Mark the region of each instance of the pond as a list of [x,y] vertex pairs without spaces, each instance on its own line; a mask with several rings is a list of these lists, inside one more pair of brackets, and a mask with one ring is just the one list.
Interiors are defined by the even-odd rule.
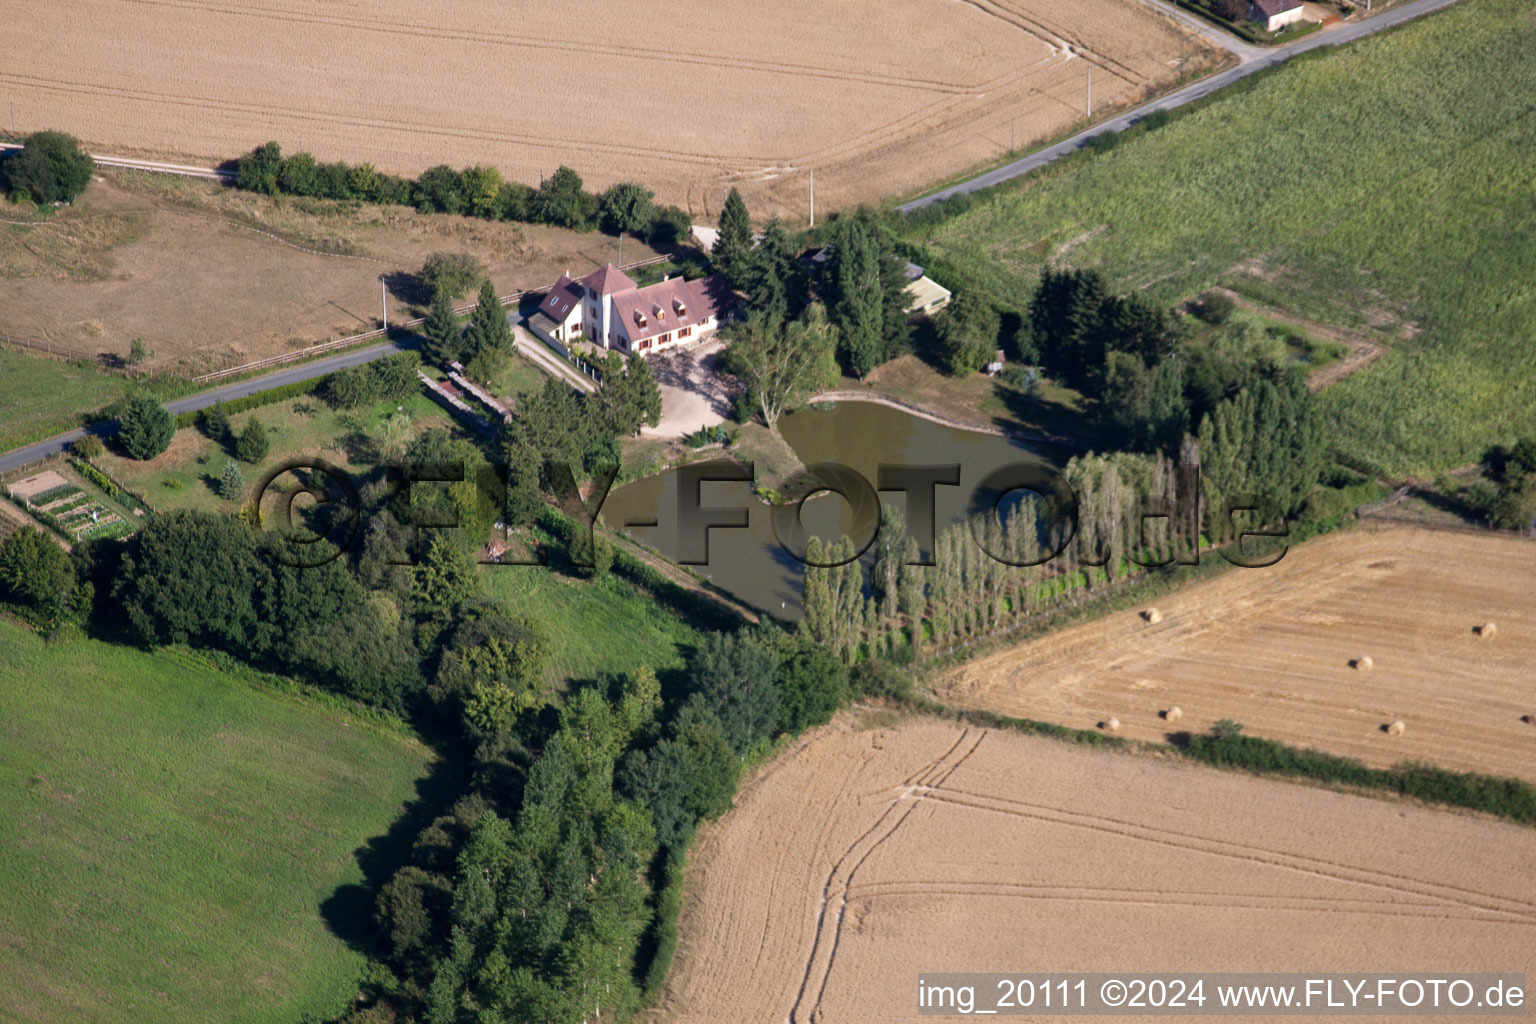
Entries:
[[[1002,436],[956,428],[877,401],[841,401],[830,407],[801,409],[780,419],[779,432],[805,466],[834,462],[850,469],[874,488],[881,482],[881,466],[887,467],[887,483],[911,467],[952,467],[959,484],[933,487],[936,531],[963,520],[975,487],[1002,466],[1054,464],[1060,454],[1046,446],[1029,446]],[[720,517],[745,518],[745,526],[707,530],[707,560],[690,568],[750,604],[787,621],[800,618],[803,565],[775,536],[772,507],[752,493],[750,482],[707,480],[696,485],[701,508],[735,510]],[[679,528],[690,518],[678,499],[693,489],[686,466],[616,488],[602,507],[602,520],[675,561],[704,559],[703,531],[697,524]],[[830,541],[854,530],[855,508],[840,495],[824,492],[804,502],[800,521],[806,532]],[[898,490],[884,490],[878,497],[913,519],[913,509],[925,502]]]

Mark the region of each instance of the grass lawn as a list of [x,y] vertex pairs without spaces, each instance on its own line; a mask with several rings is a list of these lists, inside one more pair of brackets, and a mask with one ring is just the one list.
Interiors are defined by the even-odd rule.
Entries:
[[428,766],[431,752],[403,735],[302,698],[280,694],[177,650],[152,653],[88,640],[49,646],[9,622],[0,622],[0,825],[5,848],[0,877],[0,1020],[35,1022],[294,1022],[307,1012],[325,1020],[346,1006],[365,958],[329,931],[320,907],[339,887],[363,881],[353,852],[396,820]]
[[1089,429],[1080,410],[1081,396],[1073,390],[1042,380],[1039,396],[1030,397],[1000,380],[979,373],[949,378],[915,355],[905,355],[877,367],[864,382],[844,377],[839,386],[846,390],[868,390],[905,402],[960,423],[979,428],[1020,428],[1034,433],[1082,438]]
[[131,386],[127,379],[99,371],[87,363],[41,358],[0,347],[0,451],[9,450],[80,426],[82,413],[100,408],[123,396]]
[[491,383],[491,393],[500,398],[514,402],[520,393],[536,393],[542,390],[549,376],[530,360],[521,355],[514,355],[511,359],[505,360],[495,378]]
[[[254,416],[270,429],[271,445],[267,458],[255,466],[239,463],[247,484],[247,494],[271,468],[290,458],[317,457],[343,469],[367,471],[380,463],[379,447],[386,419],[401,411],[411,414],[410,432],[454,425],[443,408],[422,394],[400,401],[382,401],[373,406],[337,413],[316,396],[305,396],[233,415],[230,420],[236,433]],[[98,460],[105,469],[161,512],[175,509],[232,510],[234,503],[219,499],[214,489],[232,455],[192,426],[178,431],[168,449],[152,460],[140,462],[110,450]]]
[[940,264],[1014,308],[1024,307],[1046,262],[1102,269],[1117,287],[1141,289],[1170,304],[1216,284],[1281,311],[1347,327],[1394,346],[1383,359],[1322,392],[1335,445],[1344,453],[1392,472],[1424,472],[1475,460],[1485,445],[1536,430],[1536,147],[1536,18],[1523,0],[1474,0],[1339,50],[1296,59],[1234,94],[1052,176],[1001,191],[954,218],[912,232]]
[[552,681],[558,684],[568,680],[592,679],[604,673],[620,673],[645,664],[659,672],[681,667],[688,649],[698,643],[700,634],[649,595],[628,582],[611,574],[596,580],[574,578],[547,567],[505,565],[480,569],[485,591],[515,612],[539,624],[549,644]]

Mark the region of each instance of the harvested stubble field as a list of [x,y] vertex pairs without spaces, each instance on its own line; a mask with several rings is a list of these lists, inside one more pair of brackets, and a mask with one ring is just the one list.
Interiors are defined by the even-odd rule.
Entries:
[[66,60],[56,23],[43,10],[9,0],[0,5],[10,44],[0,82],[17,103],[21,127],[59,127],[114,152],[220,160],[272,138],[327,159],[367,160],[383,170],[413,174],[437,163],[497,165],[507,175],[532,184],[564,162],[597,184],[640,179],[698,216],[717,214],[724,185],[739,183],[760,212],[806,213],[808,170],[814,166],[826,208],[908,191],[1006,152],[1012,123],[1019,147],[1083,117],[1086,67],[1093,67],[1095,109],[1133,99],[1218,59],[1200,38],[1134,0],[991,0],[958,4],[931,0],[791,0],[770,5],[700,0],[610,0],[573,10],[559,0],[533,0],[513,8],[483,0],[451,0],[428,8],[402,0],[349,0],[321,5],[294,0],[235,5],[204,0],[84,0],[73,7]]
[[670,1022],[872,1022],[912,1018],[919,972],[1217,971],[1386,970],[1426,963],[1536,968],[1529,830],[1515,825],[1142,756],[1089,749],[1047,739],[920,719],[862,731],[850,716],[811,735],[747,782],[733,811],[703,831],[690,863],[680,947],[661,1015]]
[[[379,327],[381,274],[391,281],[389,312],[392,323],[415,314],[410,302],[424,302],[411,284],[428,254],[437,251],[469,252],[481,260],[501,294],[550,285],[564,270],[583,274],[616,257],[616,238],[540,225],[513,224],[324,200],[265,197],[206,182],[132,171],[103,171],[78,202],[38,223],[0,225],[0,281],[6,293],[6,327],[21,337],[41,340],[92,357],[103,353],[126,357],[133,339],[142,337],[152,354],[147,368],[190,376],[253,361]],[[656,254],[639,239],[625,239],[623,259],[628,262]]]
[[[934,681],[935,693],[956,704],[1089,729],[1112,715],[1128,737],[1159,742],[1175,731],[1203,732],[1219,719],[1236,719],[1253,735],[1352,757],[1381,768],[1407,759],[1446,768],[1536,779],[1536,727],[1521,718],[1536,713],[1536,603],[1531,600],[1531,580],[1536,577],[1536,544],[1512,536],[1398,527],[1336,534],[1296,547],[1271,569],[1234,570],[1156,601],[1162,621],[1149,625],[1133,609],[969,662]],[[1399,718],[1408,725],[1405,736],[1389,737],[1382,728]],[[1172,705],[1185,712],[1177,726],[1159,718]],[[1496,622],[1497,637],[1483,640],[1473,627]],[[1371,670],[1352,668],[1352,660],[1370,657]]]

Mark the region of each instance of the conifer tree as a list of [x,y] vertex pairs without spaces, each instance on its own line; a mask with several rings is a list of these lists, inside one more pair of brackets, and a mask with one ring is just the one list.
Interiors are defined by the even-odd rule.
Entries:
[[430,310],[423,327],[424,342],[422,352],[427,361],[444,368],[453,362],[458,361],[463,353],[463,333],[452,307],[452,301],[444,290],[438,290],[434,294]]
[[716,269],[723,273],[734,287],[747,287],[752,270],[753,256],[753,242],[750,218],[747,208],[737,189],[731,188],[718,221],[719,233],[712,250]]

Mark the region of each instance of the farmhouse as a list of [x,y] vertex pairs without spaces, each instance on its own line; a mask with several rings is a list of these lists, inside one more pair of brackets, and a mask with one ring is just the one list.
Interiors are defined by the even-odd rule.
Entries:
[[1251,0],[1250,15],[1252,20],[1264,25],[1267,30],[1273,32],[1283,27],[1303,20],[1304,11],[1300,0]]
[[642,288],[611,263],[583,279],[574,280],[564,273],[529,321],[529,328],[546,340],[565,345],[579,341],[625,354],[636,353],[647,354],[694,342],[714,332],[733,304],[733,295],[723,275],[715,274],[691,281],[674,276]]

